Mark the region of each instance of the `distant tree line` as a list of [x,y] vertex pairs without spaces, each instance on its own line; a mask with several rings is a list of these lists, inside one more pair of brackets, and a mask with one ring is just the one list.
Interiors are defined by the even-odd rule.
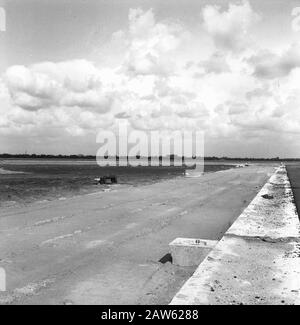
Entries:
[[7,158],[11,158],[34,159],[95,159],[95,156],[93,155],[80,155],[82,154],[74,155],[76,154],[70,155],[66,155],[58,154],[60,155],[42,154],[14,154],[2,153],[4,154],[0,154],[0,158],[4,158],[9,159]]
[[[97,156],[93,155],[86,155],[80,154],[64,155],[60,154],[56,155],[46,154],[12,154],[4,153],[0,154],[0,158],[5,159],[15,158],[16,159],[91,159],[95,160]],[[289,161],[300,161],[300,158],[278,158],[280,157],[267,158],[233,157],[225,157],[227,156],[220,157],[212,156],[204,157],[204,160],[209,160],[220,161],[227,160],[231,161],[235,160],[250,161],[282,161],[280,160]],[[138,155],[135,157],[140,160],[141,156]],[[174,159],[174,155],[168,156],[172,159]],[[108,159],[108,156],[104,156],[103,158]],[[119,158],[117,155],[116,157],[118,160]],[[149,156],[148,159],[152,159]],[[161,156],[158,158],[162,158]]]

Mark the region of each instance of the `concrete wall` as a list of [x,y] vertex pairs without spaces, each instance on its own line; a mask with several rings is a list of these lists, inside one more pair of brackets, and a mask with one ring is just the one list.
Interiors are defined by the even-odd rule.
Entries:
[[250,204],[228,230],[220,241],[199,266],[193,275],[184,285],[171,302],[172,305],[181,304],[299,304],[300,280],[300,229],[299,220],[294,202],[289,180],[284,165],[276,170],[276,171]]

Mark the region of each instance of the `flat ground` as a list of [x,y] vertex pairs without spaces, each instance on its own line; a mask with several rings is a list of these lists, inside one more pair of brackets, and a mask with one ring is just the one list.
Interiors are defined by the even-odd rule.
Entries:
[[[23,205],[37,201],[46,200],[53,200],[65,197],[70,197],[97,192],[105,187],[110,187],[105,185],[98,186],[94,179],[98,177],[110,175],[115,175],[119,184],[131,186],[149,185],[160,181],[182,176],[185,174],[185,168],[181,167],[145,167],[141,166],[132,168],[130,167],[100,167],[95,160],[88,160],[56,159],[9,159],[5,160],[0,160],[0,207]],[[204,168],[205,172],[228,169],[234,167],[227,162],[220,163],[212,162],[206,162]],[[186,170],[189,172],[194,172],[194,170]]]
[[249,203],[274,171],[274,166],[264,164],[206,174],[199,178],[178,178],[140,187],[124,188],[120,186],[110,192],[101,192],[63,200],[32,204],[25,207],[8,207],[0,210],[0,266],[5,268],[7,276],[7,291],[0,294],[0,303],[27,304],[167,304],[195,269],[177,267],[168,262],[163,264],[158,261],[168,252],[168,243],[177,237],[186,237],[212,239],[219,239]]

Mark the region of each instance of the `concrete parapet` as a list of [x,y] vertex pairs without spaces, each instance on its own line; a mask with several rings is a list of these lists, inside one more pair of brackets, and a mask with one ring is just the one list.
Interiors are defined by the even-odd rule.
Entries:
[[193,275],[184,285],[171,302],[172,305],[189,304],[300,304],[300,227],[298,215],[294,203],[290,184],[285,167],[280,166],[246,209],[228,230],[220,241],[198,267]]

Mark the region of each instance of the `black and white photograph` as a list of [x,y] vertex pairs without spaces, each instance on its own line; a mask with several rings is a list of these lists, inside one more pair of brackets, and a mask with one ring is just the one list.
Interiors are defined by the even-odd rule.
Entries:
[[123,320],[132,323],[139,319],[150,320],[178,319],[201,320],[201,305],[300,305],[300,0],[0,0],[0,305],[97,305],[97,320]]

